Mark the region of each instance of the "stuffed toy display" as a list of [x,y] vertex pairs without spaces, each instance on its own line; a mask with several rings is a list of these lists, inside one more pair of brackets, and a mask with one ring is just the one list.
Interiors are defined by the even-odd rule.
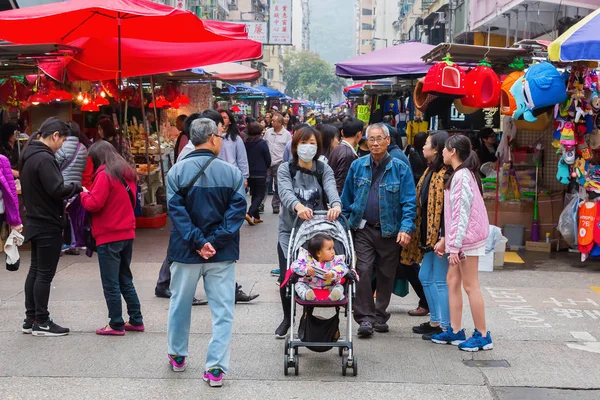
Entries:
[[515,82],[520,79],[525,75],[525,71],[514,71],[507,76],[504,80],[501,85],[501,95],[500,99],[501,109],[502,115],[512,116],[516,108],[516,104],[515,99],[511,93],[511,89]]
[[475,108],[489,108],[498,106],[500,99],[501,84],[498,76],[493,70],[490,63],[486,60],[482,60],[477,67],[471,70],[466,74],[465,83],[467,93],[464,97],[460,99],[463,106]]
[[450,61],[450,56],[446,56],[443,61],[432,66],[425,77],[422,90],[425,93],[441,96],[447,96],[455,98],[459,98],[465,96],[467,92],[465,85],[465,72],[460,66]]

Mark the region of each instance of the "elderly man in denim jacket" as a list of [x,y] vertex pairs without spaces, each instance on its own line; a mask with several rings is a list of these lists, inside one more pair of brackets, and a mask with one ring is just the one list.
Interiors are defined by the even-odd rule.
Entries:
[[[345,182],[342,196],[343,212],[355,234],[354,240],[357,257],[357,268],[360,279],[357,286],[357,296],[354,306],[354,317],[360,325],[358,332],[359,337],[370,337],[374,330],[386,333],[389,329],[387,322],[391,315],[386,311],[390,301],[400,254],[400,246],[406,246],[415,228],[416,208],[416,190],[410,167],[389,155],[386,149],[390,143],[389,132],[383,124],[373,124],[367,130],[366,134],[371,154],[360,158],[352,163]],[[371,282],[373,266],[376,256],[380,263],[376,266],[377,292],[377,300],[375,304]]]

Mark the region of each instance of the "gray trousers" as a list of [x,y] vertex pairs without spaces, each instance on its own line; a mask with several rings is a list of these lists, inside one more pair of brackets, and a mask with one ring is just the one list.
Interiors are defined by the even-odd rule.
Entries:
[[[364,229],[355,231],[354,238],[355,251],[357,259],[356,268],[360,279],[357,283],[356,296],[354,304],[354,317],[357,323],[365,321],[373,324],[377,322],[384,323],[389,320],[390,315],[387,311],[393,289],[401,248],[396,242],[396,237],[388,238],[383,238],[380,229],[367,225]],[[371,278],[376,257],[379,263],[375,267],[377,298],[373,298],[373,291],[371,283]]]
[[[267,175],[266,177],[267,183],[272,176],[273,182],[273,193],[271,205],[275,208],[280,208],[281,203],[280,198],[278,192],[278,186],[277,171],[280,165],[280,164],[271,166],[267,171]],[[265,205],[264,204],[266,199],[266,195],[263,199],[261,204]]]

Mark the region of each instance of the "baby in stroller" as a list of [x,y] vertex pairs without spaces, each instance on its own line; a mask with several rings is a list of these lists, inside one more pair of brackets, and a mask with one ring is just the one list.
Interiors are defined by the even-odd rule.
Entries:
[[335,256],[334,241],[332,237],[326,234],[318,233],[308,241],[307,251],[303,249],[299,252],[298,258],[291,266],[292,271],[297,275],[302,277],[295,285],[296,292],[300,299],[310,301],[316,300],[316,296],[313,289],[329,289],[329,300],[334,301],[341,301],[344,297],[344,289],[340,282],[348,271],[344,256]]

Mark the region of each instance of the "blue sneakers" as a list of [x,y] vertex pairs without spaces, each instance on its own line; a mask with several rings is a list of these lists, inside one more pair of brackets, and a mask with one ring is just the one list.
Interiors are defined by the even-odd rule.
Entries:
[[447,344],[458,345],[462,343],[466,340],[465,330],[463,329],[455,333],[453,331],[452,327],[448,327],[448,331],[433,335],[431,339],[433,343],[442,344]]
[[485,339],[480,332],[475,329],[472,337],[458,346],[460,350],[472,352],[476,352],[480,350],[489,350],[493,349],[493,345],[491,335],[489,331],[487,333]]

